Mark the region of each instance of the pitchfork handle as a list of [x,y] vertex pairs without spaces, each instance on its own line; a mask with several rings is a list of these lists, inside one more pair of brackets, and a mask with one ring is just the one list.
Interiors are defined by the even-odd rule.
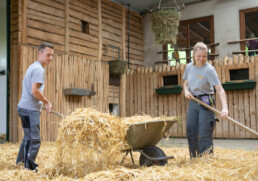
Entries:
[[[246,126],[242,124],[228,116],[227,115],[226,119],[237,125],[243,129],[244,129],[253,135],[257,137],[258,137],[258,133]],[[193,100],[204,106],[214,112],[219,115],[221,115],[221,112],[214,108],[206,104],[198,99],[194,97],[191,99]]]
[[[53,110],[52,109],[50,113],[52,113],[58,116],[65,118],[65,117],[67,117],[62,114]],[[41,107],[45,110],[47,109],[45,107]]]

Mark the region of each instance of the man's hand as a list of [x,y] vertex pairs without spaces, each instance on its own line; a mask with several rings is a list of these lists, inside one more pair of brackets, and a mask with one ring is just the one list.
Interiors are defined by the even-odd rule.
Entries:
[[45,104],[45,107],[48,113],[50,113],[52,108],[52,104],[49,102]]
[[226,118],[228,115],[228,109],[227,108],[223,108],[221,112],[221,116],[222,118]]

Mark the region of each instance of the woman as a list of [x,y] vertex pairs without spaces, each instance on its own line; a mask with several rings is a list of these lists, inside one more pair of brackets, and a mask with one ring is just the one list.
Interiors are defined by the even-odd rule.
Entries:
[[193,62],[189,63],[186,67],[183,77],[184,81],[184,90],[186,98],[190,99],[188,111],[187,116],[187,135],[188,143],[189,147],[190,157],[196,157],[203,154],[205,152],[213,153],[213,140],[212,136],[215,124],[216,124],[215,117],[214,113],[198,103],[192,100],[193,97],[197,98],[208,104],[213,105],[214,101],[212,94],[214,94],[214,86],[219,96],[222,106],[221,117],[225,119],[228,114],[228,109],[226,99],[226,95],[224,90],[221,84],[217,74],[215,68],[207,62],[207,54],[208,50],[206,45],[202,42],[198,42],[194,47],[193,54]]

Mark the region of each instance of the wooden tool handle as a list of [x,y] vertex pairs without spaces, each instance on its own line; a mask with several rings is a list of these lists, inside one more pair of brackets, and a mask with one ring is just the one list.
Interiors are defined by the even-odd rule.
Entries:
[[[253,135],[257,137],[258,137],[258,133],[246,126],[242,124],[228,116],[227,115],[226,119],[237,125],[243,129],[247,131]],[[219,115],[221,115],[221,112],[214,108],[206,104],[198,99],[194,97],[191,99],[193,100],[204,106],[214,112]]]
[[[52,109],[50,113],[52,113],[58,116],[65,118],[67,116],[64,116],[64,115],[53,110]],[[43,106],[42,109],[46,110],[45,106],[44,108]]]

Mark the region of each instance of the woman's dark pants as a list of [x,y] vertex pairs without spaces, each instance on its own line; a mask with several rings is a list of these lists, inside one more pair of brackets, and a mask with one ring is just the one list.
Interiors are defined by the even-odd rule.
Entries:
[[204,152],[208,151],[209,153],[213,153],[213,132],[216,122],[214,113],[198,103],[194,101],[190,100],[189,105],[187,116],[187,136],[189,148],[190,155],[191,159],[193,157],[201,156]]

